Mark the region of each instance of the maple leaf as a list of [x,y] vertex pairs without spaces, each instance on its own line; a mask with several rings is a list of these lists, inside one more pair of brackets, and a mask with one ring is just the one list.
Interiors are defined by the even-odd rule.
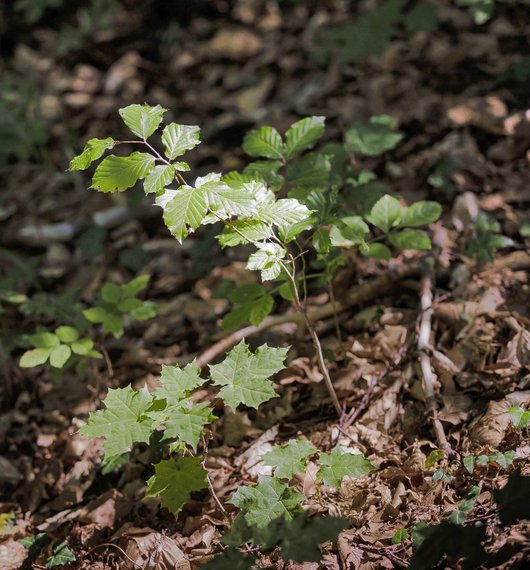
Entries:
[[105,409],[97,411],[91,414],[86,426],[82,427],[78,432],[91,438],[105,437],[103,448],[107,457],[120,455],[131,450],[133,443],[138,442],[147,443],[153,430],[153,422],[145,413],[151,404],[152,398],[147,389],[135,390],[130,386],[125,388],[111,389],[110,388],[104,401]]
[[162,506],[167,508],[175,516],[179,513],[183,506],[188,500],[192,492],[201,490],[207,487],[207,474],[201,463],[201,457],[185,456],[187,457],[180,457],[176,460],[171,459],[162,461],[154,465],[155,473],[147,482],[146,496],[160,496]]
[[233,494],[229,502],[240,508],[247,523],[252,526],[264,527],[274,520],[280,517],[290,520],[293,514],[302,510],[300,505],[305,496],[282,482],[278,479],[273,477],[261,476],[255,486],[242,486]]
[[152,393],[159,400],[165,399],[168,406],[178,405],[182,399],[186,397],[190,392],[204,383],[204,380],[200,378],[200,368],[193,362],[182,369],[177,366],[171,366],[163,365],[160,378],[161,386]]
[[304,472],[307,465],[308,457],[314,454],[317,450],[308,440],[296,440],[292,439],[285,445],[281,446],[277,446],[271,451],[263,455],[262,459],[266,465],[276,466],[274,473],[276,477],[281,478],[291,479],[293,475]]
[[211,380],[215,385],[222,386],[219,395],[230,408],[235,409],[241,404],[256,408],[262,403],[277,396],[269,377],[283,368],[283,361],[289,349],[277,348],[271,348],[266,345],[259,346],[254,355],[250,352],[245,342],[241,342],[229,352],[223,362],[210,367]]
[[212,414],[212,409],[205,403],[194,404],[189,399],[186,404],[175,408],[170,408],[167,413],[169,418],[165,423],[165,435],[169,437],[174,437],[189,445],[195,450],[203,433],[205,425],[212,422],[217,417]]
[[336,447],[331,453],[322,453],[320,456],[320,469],[317,476],[321,480],[328,486],[339,487],[343,478],[347,476],[354,478],[362,477],[374,470],[374,466],[361,454],[353,454],[343,451],[340,447]]

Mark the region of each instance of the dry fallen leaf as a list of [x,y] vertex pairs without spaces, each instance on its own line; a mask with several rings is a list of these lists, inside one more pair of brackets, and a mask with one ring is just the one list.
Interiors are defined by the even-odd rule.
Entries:
[[191,570],[191,566],[184,554],[173,539],[149,528],[129,528],[126,532],[120,539],[120,545],[124,550],[128,558],[122,561],[120,567],[126,570],[133,570],[140,567],[144,570]]

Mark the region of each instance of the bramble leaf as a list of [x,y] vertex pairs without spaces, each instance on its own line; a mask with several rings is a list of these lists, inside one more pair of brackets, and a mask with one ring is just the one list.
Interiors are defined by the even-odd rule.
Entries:
[[353,454],[343,451],[340,447],[336,447],[329,453],[320,453],[320,469],[317,475],[318,478],[323,481],[326,485],[339,488],[342,480],[346,475],[353,478],[363,477],[375,469],[373,465],[361,454]]
[[190,125],[183,125],[172,123],[163,128],[162,139],[165,149],[165,155],[171,160],[173,160],[187,151],[192,149],[200,143],[200,129],[198,126]]
[[294,123],[286,132],[286,141],[284,153],[286,159],[289,159],[302,151],[313,147],[324,132],[325,117],[321,116],[312,116],[300,120]]
[[147,389],[135,390],[129,385],[125,388],[111,389],[110,388],[104,401],[105,409],[91,413],[86,425],[80,429],[79,433],[90,438],[105,437],[104,449],[106,456],[120,455],[130,450],[135,442],[142,442],[147,443],[153,429],[152,422],[145,414],[149,407],[152,399]]
[[274,159],[280,158],[282,155],[283,142],[281,137],[277,130],[269,126],[265,126],[248,132],[244,138],[242,146],[243,150],[249,155],[255,157],[262,157]]
[[317,450],[309,441],[292,439],[285,445],[277,446],[267,453],[262,456],[262,460],[267,465],[275,466],[274,476],[279,478],[291,479],[295,474],[304,472],[306,468],[309,456],[313,455]]
[[176,517],[184,505],[189,499],[192,492],[201,490],[207,488],[206,470],[201,466],[201,457],[187,456],[184,457],[180,457],[176,460],[171,459],[162,461],[154,465],[155,473],[147,482],[146,496],[150,497],[155,496],[160,496],[162,506],[167,508]]
[[70,161],[69,168],[70,171],[87,169],[92,163],[94,161],[98,159],[104,154],[105,150],[113,148],[116,143],[112,138],[100,139],[95,138],[88,140],[81,154],[75,157]]
[[235,410],[240,403],[256,409],[261,403],[277,396],[269,377],[284,368],[283,362],[289,349],[277,348],[271,348],[266,345],[259,347],[254,354],[250,352],[246,343],[242,341],[228,353],[224,361],[219,364],[210,366],[211,379],[214,384],[222,387],[219,394],[226,404]]
[[163,115],[166,110],[159,105],[153,107],[147,104],[133,104],[123,108],[119,109],[119,113],[124,122],[135,135],[145,140],[154,133],[162,121]]
[[143,179],[151,170],[155,162],[154,158],[151,154],[138,152],[134,152],[126,157],[111,155],[104,159],[97,168],[94,174],[91,187],[103,192],[123,191],[133,186],[139,179]]
[[301,503],[305,496],[274,477],[261,476],[256,484],[252,486],[240,486],[232,496],[229,502],[239,508],[242,512],[245,520],[249,525],[263,528],[279,517],[289,520],[292,519],[293,514],[302,510]]

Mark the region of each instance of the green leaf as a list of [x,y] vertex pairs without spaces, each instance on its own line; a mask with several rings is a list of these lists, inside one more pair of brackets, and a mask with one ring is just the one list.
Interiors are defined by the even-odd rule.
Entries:
[[402,133],[395,132],[395,123],[393,119],[387,115],[373,116],[368,123],[362,123],[354,125],[347,130],[346,135],[346,146],[350,152],[358,152],[365,155],[372,156],[377,156],[395,147],[403,137]]
[[54,348],[60,344],[60,339],[54,334],[46,331],[30,335],[28,339],[30,343],[37,348]]
[[461,526],[444,520],[441,524],[433,526],[423,525],[417,525],[413,532],[415,550],[409,565],[409,570],[427,570],[437,565],[445,554],[452,562],[465,557],[464,568],[477,568],[486,558],[481,542],[486,539],[485,526]]
[[230,227],[226,226],[221,234],[216,237],[222,247],[230,247],[254,241],[261,241],[270,237],[272,232],[269,224],[255,220],[235,220],[231,222]]
[[202,466],[200,457],[187,456],[180,457],[176,460],[171,459],[162,461],[154,465],[155,473],[147,482],[146,496],[160,496],[162,506],[167,508],[176,517],[184,505],[189,499],[192,492],[201,490],[207,488],[207,473]]
[[379,199],[372,208],[368,217],[368,220],[374,225],[385,233],[388,233],[392,227],[398,223],[401,215],[401,207],[399,201],[395,198],[389,195],[385,195]]
[[247,283],[230,291],[228,298],[233,304],[243,305],[249,303],[253,303],[258,300],[266,294],[266,289],[262,285],[255,283]]
[[104,323],[108,315],[107,311],[101,307],[93,307],[83,311],[83,314],[88,321],[94,323]]
[[71,348],[67,345],[61,345],[56,347],[51,351],[49,359],[51,366],[58,368],[62,368],[66,363],[70,357],[72,353]]
[[249,315],[249,319],[250,323],[254,326],[258,326],[271,312],[274,305],[274,298],[270,295],[266,294],[254,302],[250,309]]
[[439,203],[431,201],[419,201],[407,208],[403,214],[399,225],[402,227],[416,227],[432,223],[439,219],[443,209]]
[[392,256],[390,249],[385,245],[380,243],[371,243],[367,244],[365,248],[361,248],[361,253],[367,257],[385,261],[389,260]]
[[411,10],[404,16],[403,23],[407,32],[413,32],[421,30],[430,31],[436,31],[437,27],[437,7],[429,2],[420,2],[415,4]]
[[205,403],[201,403],[195,404],[190,401],[183,403],[177,408],[171,408],[167,411],[169,418],[165,423],[165,436],[177,438],[183,442],[189,445],[195,450],[204,431],[204,426],[213,421],[217,417],[212,414],[212,409]]
[[402,544],[408,540],[410,536],[407,530],[403,528],[399,528],[394,534],[392,538],[392,544],[396,545],[397,544]]
[[191,391],[203,384],[204,380],[200,378],[200,368],[193,362],[182,369],[177,366],[171,366],[163,365],[160,378],[161,386],[152,393],[158,399],[165,399],[168,406],[178,406],[183,398],[187,397]]
[[510,474],[508,481],[504,487],[500,490],[493,490],[493,497],[499,508],[499,516],[503,525],[511,524],[522,519],[530,519],[530,502],[528,499],[530,496],[530,477],[526,477],[521,474],[520,469],[518,469]]
[[467,471],[472,475],[474,471],[475,463],[475,457],[474,455],[471,455],[463,457],[463,464]]
[[67,545],[65,540],[55,547],[53,551],[53,555],[49,557],[46,561],[46,568],[49,569],[58,566],[69,564],[71,562],[76,561],[76,558]]
[[200,130],[199,126],[183,125],[172,123],[163,128],[162,139],[165,149],[165,155],[171,160],[173,160],[187,151],[192,149],[200,143]]
[[402,249],[430,250],[432,246],[430,239],[426,234],[416,230],[405,229],[398,232],[392,233],[388,236],[390,243],[396,247]]
[[45,363],[48,359],[53,348],[37,348],[25,352],[20,359],[19,366],[23,368],[29,368],[41,365]]
[[296,513],[290,521],[282,521],[280,536],[282,537],[281,542],[281,556],[284,561],[305,562],[320,562],[323,557],[318,545],[331,540],[336,540],[341,531],[350,526],[351,522],[347,520],[330,517],[318,516],[312,517],[306,512],[302,513]]
[[113,304],[117,304],[122,298],[122,290],[120,286],[114,283],[108,282],[103,285],[101,289],[101,296],[103,300],[109,303]]
[[145,178],[144,183],[144,189],[146,194],[153,193],[159,193],[174,180],[174,171],[172,166],[166,165],[156,165]]
[[480,494],[480,488],[477,486],[472,486],[466,498],[459,503],[457,509],[450,514],[449,521],[455,524],[463,525],[467,517],[474,507],[477,498]]
[[290,228],[294,225],[309,219],[311,212],[306,206],[295,199],[281,199],[273,202],[260,205],[259,209],[256,215],[256,219],[267,223],[276,225],[281,233],[285,234],[289,232]]
[[255,157],[262,157],[276,159],[281,157],[283,144],[281,136],[274,128],[265,126],[248,132],[244,138],[242,146],[243,150],[249,155]]
[[126,157],[122,157],[113,155],[109,156],[102,161],[95,171],[91,187],[103,192],[108,192],[123,191],[135,185],[138,180],[143,178],[149,173],[153,166],[155,161],[154,157],[148,153],[134,152]]
[[80,434],[93,438],[104,437],[106,440],[103,447],[107,456],[120,455],[131,450],[132,446],[135,442],[141,442],[148,443],[153,428],[152,422],[145,414],[151,403],[151,396],[146,387],[138,391],[129,386],[125,388],[111,389],[110,388],[104,401],[105,409],[94,412],[90,414],[87,424],[79,430]]
[[306,468],[309,457],[318,451],[308,440],[298,440],[292,439],[285,445],[281,446],[277,446],[271,451],[262,456],[262,460],[267,465],[275,466],[274,476],[283,479],[291,479],[296,473],[304,473]]
[[263,281],[271,280],[276,278],[282,273],[282,261],[286,252],[284,248],[277,244],[269,243],[259,243],[255,246],[259,249],[248,258],[247,268],[251,270],[261,270],[261,277]]
[[301,511],[301,502],[305,499],[303,495],[274,477],[261,476],[254,486],[240,486],[228,502],[236,506],[241,510],[246,521],[249,525],[263,528],[279,517],[291,520],[294,513]]
[[226,404],[235,410],[239,404],[243,404],[250,407],[256,408],[262,403],[277,396],[272,386],[272,382],[267,378],[284,368],[283,362],[289,349],[277,348],[271,348],[266,345],[259,347],[254,354],[250,352],[246,343],[242,341],[229,352],[222,363],[210,366],[211,379],[214,384],[222,387],[219,394]]
[[131,297],[137,295],[138,293],[146,288],[149,282],[150,278],[150,274],[143,274],[133,279],[128,283],[121,285],[122,297],[125,298]]
[[79,335],[78,331],[74,328],[69,326],[59,326],[55,331],[55,335],[59,338],[61,342],[70,344],[78,339]]
[[331,228],[329,236],[333,246],[340,247],[350,247],[364,242],[364,238],[369,232],[369,227],[360,216],[348,216],[337,221]]
[[304,156],[298,161],[287,169],[287,176],[290,182],[299,186],[323,186],[328,185],[331,173],[331,164],[330,157],[314,152]]
[[331,453],[320,453],[320,469],[317,475],[318,479],[322,480],[326,485],[333,487],[340,487],[342,479],[346,476],[353,478],[363,477],[375,469],[373,465],[361,454],[353,454],[345,452],[339,447],[335,447]]
[[207,210],[207,195],[201,187],[195,188],[188,186],[183,186],[178,190],[167,190],[160,196],[156,198],[156,203],[164,209],[163,218],[166,225],[174,237],[181,243],[188,233],[198,228],[206,214]]
[[134,104],[118,110],[124,122],[135,135],[145,140],[154,133],[162,121],[163,115],[166,110],[159,105],[153,107],[147,104]]
[[223,329],[227,331],[232,331],[238,329],[241,325],[250,320],[250,313],[253,305],[249,304],[242,305],[235,308],[229,312],[223,317],[222,324]]
[[513,406],[508,408],[507,412],[511,419],[514,426],[518,428],[523,428],[527,427],[530,422],[530,410],[525,410],[520,406]]
[[92,340],[84,338],[73,342],[71,345],[72,352],[76,353],[75,354],[83,356],[90,355],[93,351],[94,344]]
[[79,170],[85,170],[90,166],[92,162],[100,158],[107,149],[113,148],[116,143],[112,138],[101,139],[93,138],[87,142],[81,154],[75,157],[70,161],[69,168],[70,171]]
[[286,141],[284,154],[286,159],[290,159],[297,154],[314,146],[317,141],[324,133],[325,125],[325,117],[321,116],[312,116],[300,120],[293,124],[286,132]]

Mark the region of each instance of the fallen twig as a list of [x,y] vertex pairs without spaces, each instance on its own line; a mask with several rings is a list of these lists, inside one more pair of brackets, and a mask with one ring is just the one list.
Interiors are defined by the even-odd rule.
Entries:
[[434,392],[434,377],[431,364],[430,351],[430,338],[432,327],[433,304],[432,279],[434,262],[433,258],[427,258],[422,268],[422,277],[420,289],[421,316],[417,342],[417,346],[419,353],[419,359],[424,391],[426,402],[432,416],[433,425],[439,448],[445,451],[449,457],[454,454],[447,440],[443,426],[437,415],[435,395]]

